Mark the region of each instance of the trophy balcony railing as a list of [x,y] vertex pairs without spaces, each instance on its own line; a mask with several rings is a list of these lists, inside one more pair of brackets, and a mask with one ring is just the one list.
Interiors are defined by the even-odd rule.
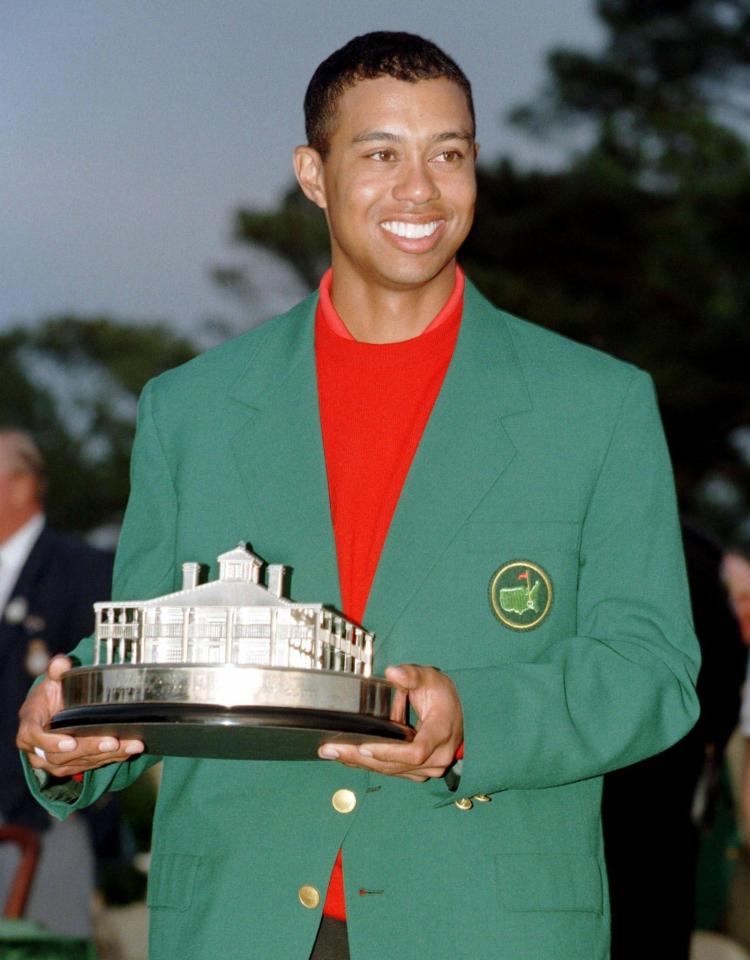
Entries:
[[94,665],[199,664],[290,667],[371,676],[373,661],[373,635],[340,615],[320,606],[258,607],[145,606],[135,603],[96,603]]

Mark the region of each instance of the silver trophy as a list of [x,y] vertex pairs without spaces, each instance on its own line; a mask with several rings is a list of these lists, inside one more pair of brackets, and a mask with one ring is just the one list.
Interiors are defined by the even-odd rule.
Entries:
[[94,665],[74,668],[62,677],[64,708],[52,719],[51,730],[80,736],[103,735],[142,739],[149,754],[248,759],[314,759],[322,742],[409,741],[414,732],[407,722],[407,702],[385,678],[373,676],[373,635],[322,603],[295,603],[285,595],[285,566],[269,565],[263,578],[263,561],[243,543],[218,557],[219,579],[201,584],[199,563],[184,563],[182,590],[146,601],[96,603]]

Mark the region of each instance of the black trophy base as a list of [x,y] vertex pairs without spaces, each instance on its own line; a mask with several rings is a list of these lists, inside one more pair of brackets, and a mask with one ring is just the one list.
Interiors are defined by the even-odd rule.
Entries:
[[141,739],[149,754],[229,759],[316,760],[318,747],[326,742],[359,743],[372,740],[410,741],[415,733],[406,721],[406,703],[386,679],[333,672],[285,668],[202,664],[118,664],[74,668],[62,677],[64,708],[52,719],[51,730],[81,736],[114,736],[121,739]]
[[143,741],[147,754],[227,759],[292,760],[315,760],[319,746],[328,742],[358,743],[384,740],[406,742],[412,739],[413,731],[404,725],[383,719],[331,711],[288,709],[261,707],[226,708],[186,704],[141,705],[110,704],[66,709],[57,714],[51,724],[51,731],[78,736],[114,736],[121,739],[138,739]]

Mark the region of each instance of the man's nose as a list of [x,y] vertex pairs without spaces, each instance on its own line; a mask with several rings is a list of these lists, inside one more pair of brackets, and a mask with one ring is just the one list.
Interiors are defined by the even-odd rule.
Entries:
[[420,204],[440,198],[440,191],[427,162],[421,159],[415,159],[402,164],[399,177],[393,189],[393,195],[396,200],[406,200],[416,204]]

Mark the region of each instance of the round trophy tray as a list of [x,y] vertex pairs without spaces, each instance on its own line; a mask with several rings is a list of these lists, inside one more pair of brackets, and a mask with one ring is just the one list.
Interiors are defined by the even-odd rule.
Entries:
[[273,667],[177,664],[119,665],[75,668],[62,677],[64,708],[52,719],[51,730],[76,736],[111,735],[125,739],[141,739],[150,754],[229,759],[316,760],[318,747],[325,742],[410,741],[415,733],[406,723],[406,704],[396,696],[396,688],[385,679],[330,671]]

